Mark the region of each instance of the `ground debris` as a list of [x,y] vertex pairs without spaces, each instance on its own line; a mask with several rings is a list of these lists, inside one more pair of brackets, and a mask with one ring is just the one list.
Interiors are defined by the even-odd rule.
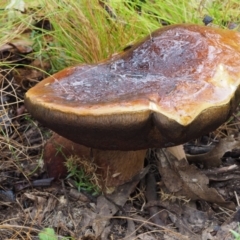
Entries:
[[215,147],[211,148],[211,150],[206,153],[194,155],[187,155],[187,160],[191,163],[196,163],[201,164],[206,168],[215,167],[219,167],[221,164],[221,159],[226,152],[231,151],[236,148],[238,148],[240,147],[240,143],[238,139],[234,139],[234,138],[230,136],[225,138],[220,138],[218,143]]
[[226,224],[221,226],[210,227],[204,230],[202,234],[202,240],[220,240],[218,239],[225,240],[233,240],[235,239],[230,230],[235,230],[233,231],[239,232],[239,223],[237,222],[231,222],[230,224]]
[[197,200],[204,200],[209,202],[216,203],[220,205],[231,209],[235,209],[235,205],[233,202],[229,202],[225,201],[223,197],[213,188],[209,188],[209,180],[206,175],[205,175],[194,165],[189,165],[186,159],[177,160],[174,156],[163,150],[156,150],[156,155],[159,161],[158,165],[159,171],[162,177],[162,181],[169,192],[179,196],[184,196],[188,199]]

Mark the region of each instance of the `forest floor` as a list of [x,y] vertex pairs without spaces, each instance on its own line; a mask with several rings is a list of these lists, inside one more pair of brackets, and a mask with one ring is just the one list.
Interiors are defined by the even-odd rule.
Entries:
[[[146,157],[145,168],[134,180],[121,186],[112,194],[105,194],[95,195],[85,191],[78,191],[75,182],[70,178],[56,180],[49,177],[45,170],[43,155],[44,145],[53,133],[31,118],[24,105],[24,94],[31,87],[46,77],[46,73],[51,67],[48,61],[43,62],[34,56],[31,40],[26,38],[32,33],[27,31],[18,38],[0,46],[0,62],[11,62],[10,66],[0,68],[0,152],[0,240],[13,239],[47,239],[47,234],[51,234],[51,239],[142,239],[146,240],[163,239],[167,240],[182,239],[202,240],[235,239],[230,230],[240,232],[238,224],[240,220],[239,200],[240,194],[240,167],[239,108],[230,120],[215,131],[198,139],[185,144],[184,148],[188,161],[172,155],[165,149],[150,149]],[[49,28],[49,21],[38,23],[44,28]]]

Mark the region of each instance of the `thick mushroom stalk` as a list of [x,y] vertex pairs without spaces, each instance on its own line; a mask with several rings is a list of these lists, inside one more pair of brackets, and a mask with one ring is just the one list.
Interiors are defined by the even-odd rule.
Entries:
[[[87,174],[91,174],[94,179],[94,183],[106,192],[112,189],[108,187],[113,187],[118,186],[130,181],[142,170],[143,166],[144,159],[146,154],[146,150],[130,151],[108,150],[101,150],[89,148],[71,141],[56,134],[52,134],[54,135],[49,139],[44,148],[44,152],[43,156],[45,164],[46,169],[49,177],[54,177],[55,179],[62,178],[67,176],[67,171],[66,162],[74,156],[80,168],[91,168],[92,164],[95,165],[93,170],[96,169],[95,173],[91,172]],[[87,160],[90,163],[86,166],[84,166]]]
[[74,142],[93,148],[102,150],[133,151],[150,148],[168,147],[181,144],[215,129],[227,120],[240,101],[240,34],[233,31],[189,24],[167,26],[156,31],[128,50],[100,63],[92,65],[81,65],[68,68],[44,80],[28,91],[25,97],[25,104],[30,113],[43,124],[59,134]]

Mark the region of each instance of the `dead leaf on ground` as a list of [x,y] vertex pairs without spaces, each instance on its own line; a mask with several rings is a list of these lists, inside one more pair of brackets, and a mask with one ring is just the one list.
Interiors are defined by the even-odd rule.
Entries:
[[207,228],[210,224],[209,220],[211,217],[212,221],[211,224],[216,224],[217,220],[212,218],[209,213],[210,212],[204,212],[197,209],[195,203],[190,202],[182,207],[182,211],[183,211],[182,215],[178,218],[176,219],[175,226],[180,229],[179,230],[180,233],[185,236],[189,236],[192,240],[194,235],[194,240],[201,240],[201,234],[203,230]]
[[206,175],[201,172],[195,165],[189,165],[185,159],[180,160],[176,160],[175,157],[165,150],[161,149],[156,149],[156,156],[158,160],[158,168],[162,178],[162,180],[169,192],[173,193],[178,196],[184,196],[187,198],[194,200],[204,200],[208,202],[215,203],[230,209],[235,209],[235,205],[233,202],[229,202],[225,201],[221,195],[213,188],[209,188],[208,183],[209,185],[209,180]]
[[39,194],[41,193],[24,193],[24,196],[32,201],[33,201],[33,206],[31,206],[25,209],[25,213],[28,214],[29,214],[30,217],[34,222],[35,220],[38,225],[41,225],[42,221],[47,213],[50,213],[56,206],[58,201],[56,199],[49,195],[50,196]]
[[221,227],[217,228],[210,227],[204,230],[202,234],[202,240],[220,240],[218,239],[225,240],[234,240],[235,238],[230,231],[231,230],[235,230],[233,231],[239,232],[239,222],[231,222],[230,224],[222,225]]
[[[216,225],[218,224],[218,220],[214,217],[214,213],[209,206],[209,209],[204,209],[207,211],[201,211],[197,209],[195,202],[191,201],[182,203],[182,205],[179,201],[178,203],[173,203],[170,199],[162,201],[162,200],[152,202],[145,205],[145,208],[148,208],[150,206],[159,206],[167,210],[168,212],[168,216],[171,221],[178,230],[178,233],[183,234],[181,235],[192,237],[194,236],[194,240],[201,239],[201,232],[204,228],[205,229],[211,225]],[[208,220],[211,219],[211,222]]]
[[[190,240],[192,239],[187,236],[181,236],[181,238],[179,238],[179,235],[174,234],[176,233],[169,232],[165,234],[164,233],[163,240]],[[197,240],[196,238],[195,240]]]
[[[134,239],[141,240],[156,240],[156,237],[151,235],[150,233],[144,233],[137,235],[137,237],[130,239],[132,240],[136,240]],[[177,238],[178,240],[180,239],[178,238]]]
[[127,200],[130,195],[135,188],[138,183],[147,173],[150,167],[146,167],[134,180],[128,183],[122,185],[117,188],[113,194],[106,196],[102,196],[104,195],[99,196],[97,200],[97,215],[95,219],[93,221],[93,226],[92,224],[93,229],[95,232],[95,236],[97,237],[101,236],[104,231],[105,228],[109,223],[110,218],[115,215],[119,210],[123,210],[123,207]]
[[8,51],[9,52],[15,50],[19,51],[18,52],[23,54],[30,53],[32,50],[33,41],[31,39],[30,41],[29,33],[27,34],[23,34],[12,40],[11,41],[4,44],[0,46],[0,50],[1,56],[2,56],[4,52]]
[[213,149],[208,152],[203,154],[193,155],[185,155],[187,156],[187,160],[191,163],[197,163],[204,164],[202,165],[206,168],[215,167],[219,167],[221,164],[221,159],[225,153],[234,149],[235,148],[240,147],[240,141],[238,140],[236,140],[232,137],[226,137],[228,138],[223,138],[219,140],[219,142]]

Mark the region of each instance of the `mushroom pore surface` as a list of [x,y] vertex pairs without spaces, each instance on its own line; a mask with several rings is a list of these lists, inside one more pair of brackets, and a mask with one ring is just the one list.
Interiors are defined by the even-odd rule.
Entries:
[[65,69],[41,82],[27,92],[25,98],[25,104],[32,115],[41,122],[64,137],[81,144],[94,148],[114,150],[134,150],[155,147],[165,147],[180,144],[214,129],[225,121],[236,107],[240,99],[240,34],[233,31],[188,24],[168,26],[157,30],[140,42],[132,46],[129,50],[97,64],[83,64]]

